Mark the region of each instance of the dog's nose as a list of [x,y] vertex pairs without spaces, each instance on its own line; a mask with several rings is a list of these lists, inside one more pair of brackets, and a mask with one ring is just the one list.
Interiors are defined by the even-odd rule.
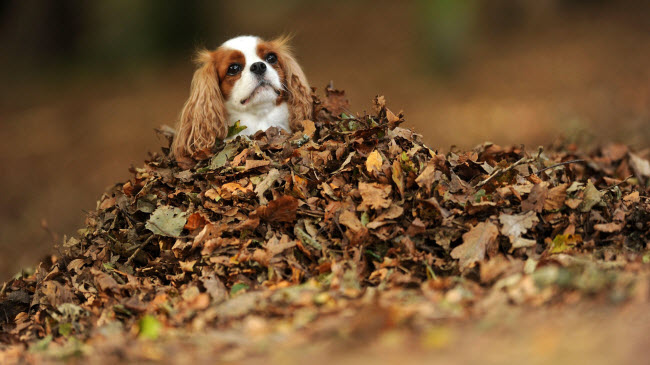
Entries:
[[264,73],[266,70],[266,64],[262,62],[256,62],[251,65],[250,70],[252,72],[255,74],[260,75],[264,74]]

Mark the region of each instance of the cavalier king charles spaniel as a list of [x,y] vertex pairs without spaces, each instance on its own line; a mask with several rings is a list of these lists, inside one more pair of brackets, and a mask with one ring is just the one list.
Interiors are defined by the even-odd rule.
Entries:
[[189,98],[182,109],[178,130],[172,146],[172,153],[176,156],[192,156],[195,152],[212,148],[216,140],[222,140],[227,137],[228,127],[239,121],[240,125],[248,127],[241,134],[251,134],[273,126],[288,130],[298,130],[305,119],[311,119],[312,113],[311,89],[302,70],[289,50],[286,37],[267,42],[255,36],[241,36],[229,40],[213,51],[203,50],[198,53],[196,61],[199,66],[192,79]]

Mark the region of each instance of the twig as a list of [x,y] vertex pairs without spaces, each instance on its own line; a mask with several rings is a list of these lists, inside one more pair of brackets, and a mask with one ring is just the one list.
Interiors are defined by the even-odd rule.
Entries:
[[127,260],[125,264],[125,266],[127,266],[131,264],[131,263],[134,259],[141,251],[156,235],[154,234],[152,234],[145,240]]
[[630,175],[621,181],[611,186],[606,189],[607,191],[612,190],[627,182],[627,180],[628,180],[634,176],[632,175]]
[[557,167],[570,164],[573,163],[585,162],[587,160],[581,159],[575,159],[577,160],[572,160],[559,163],[542,169],[536,172],[529,175],[527,176],[530,176],[534,174],[537,175],[542,172]]
[[479,188],[483,186],[489,182],[496,177],[511,170],[517,166],[521,165],[521,164],[533,162],[536,158],[528,158],[522,157],[522,158],[511,165],[504,169],[503,168],[499,168],[495,170],[484,180],[475,185],[475,188]]

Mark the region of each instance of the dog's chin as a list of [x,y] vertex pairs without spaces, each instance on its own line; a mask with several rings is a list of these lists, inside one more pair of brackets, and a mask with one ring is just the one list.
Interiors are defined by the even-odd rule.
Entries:
[[262,84],[264,85],[259,85],[250,93],[248,97],[240,101],[241,105],[245,106],[249,106],[264,103],[273,102],[277,99],[280,94],[278,91],[269,84]]

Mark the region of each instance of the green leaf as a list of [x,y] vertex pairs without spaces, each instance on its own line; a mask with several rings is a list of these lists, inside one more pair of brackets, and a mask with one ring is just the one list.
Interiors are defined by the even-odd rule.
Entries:
[[30,348],[31,353],[32,352],[36,352],[45,351],[49,346],[53,339],[52,335],[47,335],[42,339],[33,344]]
[[139,320],[138,324],[139,332],[139,337],[147,339],[156,340],[159,336],[163,326],[154,316],[147,314]]
[[561,234],[563,235],[557,235],[553,240],[550,249],[550,253],[554,254],[555,253],[561,253],[567,250],[571,247],[582,241],[582,237],[578,234],[574,235],[567,235]]
[[367,212],[363,212],[361,216],[361,222],[363,226],[365,226],[369,223],[370,219],[368,214]]
[[229,126],[228,131],[227,137],[225,138],[230,138],[235,136],[248,127],[244,126],[240,126],[240,121],[238,121],[233,124],[234,125]]
[[236,283],[231,287],[230,294],[233,295],[240,291],[249,289],[249,285],[248,285],[244,283]]
[[213,157],[210,164],[209,169],[214,170],[221,167],[225,166],[226,162],[238,151],[238,144],[228,143],[218,154]]
[[646,253],[642,258],[642,262],[645,264],[650,263],[650,253]]
[[378,262],[382,262],[383,260],[382,256],[368,249],[367,249],[363,252],[366,254],[370,256],[376,260]]
[[486,191],[483,189],[479,189],[481,190],[477,191],[474,197],[475,204],[476,203],[480,203],[482,198],[485,196],[486,196]]
[[59,334],[65,337],[67,337],[71,334],[72,330],[72,325],[69,323],[63,323],[59,325],[58,330]]
[[152,213],[155,209],[156,208],[157,196],[154,194],[148,194],[138,199],[136,203],[136,209],[142,212],[147,213]]
[[155,210],[144,227],[156,234],[169,237],[179,237],[187,220],[186,215],[180,208],[168,206],[162,206]]

